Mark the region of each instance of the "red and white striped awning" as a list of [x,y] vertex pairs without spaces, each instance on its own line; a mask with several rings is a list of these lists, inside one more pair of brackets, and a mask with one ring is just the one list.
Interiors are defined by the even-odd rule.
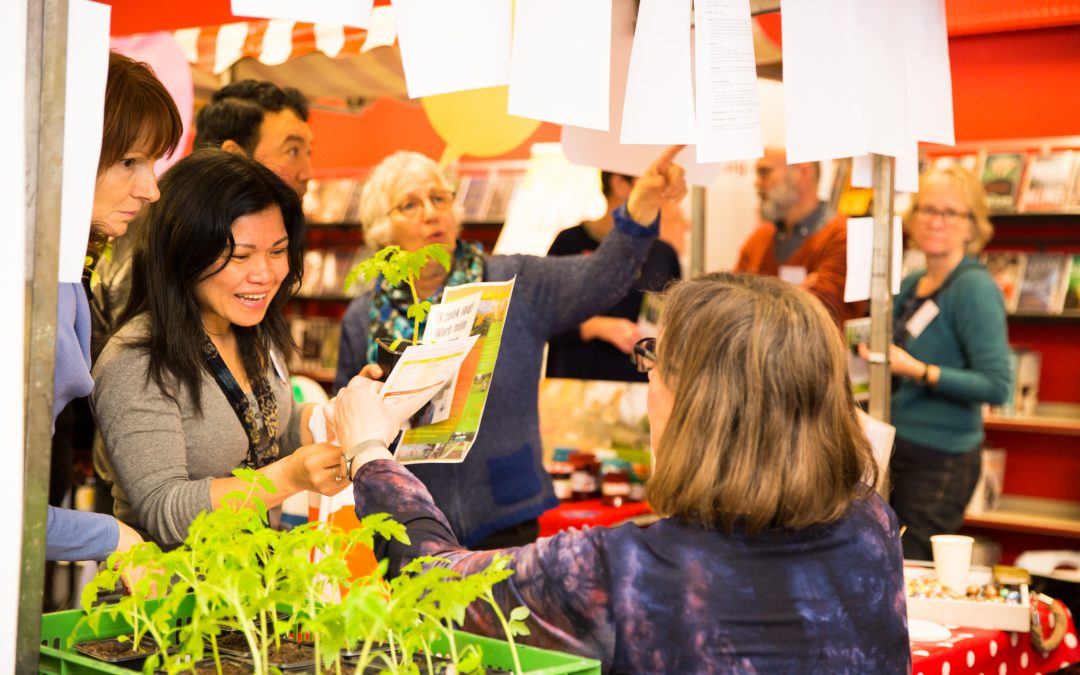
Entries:
[[199,69],[216,75],[225,71],[242,58],[250,57],[266,65],[278,65],[296,57],[313,52],[321,52],[332,58],[340,56],[361,54],[381,46],[392,46],[396,40],[396,30],[391,9],[387,6],[374,7],[368,30],[337,25],[315,24],[276,19],[244,21],[213,26],[175,30],[174,35],[188,61]]

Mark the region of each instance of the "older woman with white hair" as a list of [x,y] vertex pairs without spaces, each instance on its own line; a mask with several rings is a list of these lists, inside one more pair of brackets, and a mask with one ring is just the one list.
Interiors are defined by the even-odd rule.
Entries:
[[[479,243],[458,240],[462,220],[455,210],[453,189],[435,162],[418,153],[400,152],[385,159],[371,174],[361,196],[361,219],[366,241],[375,249],[394,244],[411,251],[432,244],[442,244],[453,254],[450,272],[434,262],[425,269],[417,283],[418,296],[438,303],[444,287],[476,282],[516,279],[514,294],[504,327],[499,360],[490,388],[484,419],[466,463],[414,466],[410,469],[428,487],[462,543],[475,549],[525,544],[538,536],[537,516],[558,504],[541,460],[537,394],[544,344],[550,338],[607,309],[627,292],[657,235],[661,203],[682,198],[686,190],[682,169],[672,161],[680,146],[668,149],[636,183],[627,203],[615,211],[615,229],[593,255],[550,258],[523,255],[487,257]],[[375,363],[376,338],[413,336],[413,325],[406,312],[413,299],[405,287],[391,287],[380,277],[371,288],[351,303],[343,319],[335,388],[342,388],[366,365]],[[381,375],[370,367],[364,374]]]

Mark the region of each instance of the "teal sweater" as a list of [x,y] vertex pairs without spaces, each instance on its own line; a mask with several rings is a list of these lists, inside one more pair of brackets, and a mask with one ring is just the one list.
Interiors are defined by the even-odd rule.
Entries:
[[[1004,402],[1012,385],[1009,364],[1006,319],[1001,292],[984,266],[972,258],[967,257],[954,269],[936,300],[941,313],[930,322],[919,336],[907,340],[906,350],[916,359],[941,368],[940,380],[934,388],[903,378],[892,396],[892,420],[899,438],[945,452],[958,453],[972,450],[980,445],[984,438],[981,410],[982,403],[998,404]],[[907,300],[915,293],[916,285],[925,272],[917,272],[904,279],[894,305],[894,320]]]

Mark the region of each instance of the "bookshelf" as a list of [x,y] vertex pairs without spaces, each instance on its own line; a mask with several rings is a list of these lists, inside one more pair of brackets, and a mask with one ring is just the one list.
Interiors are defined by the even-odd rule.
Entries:
[[[987,447],[1006,448],[1003,494],[998,509],[965,516],[964,531],[997,541],[1001,547],[1003,562],[1012,562],[1019,553],[1030,549],[1080,549],[1080,352],[1080,309],[1065,309],[1057,313],[1021,310],[1008,314],[1010,344],[1040,352],[1039,403],[1033,416],[987,415],[984,422]],[[1053,252],[1080,255],[1080,212],[1071,207],[1048,211],[991,214],[996,233],[987,251]],[[1021,148],[1033,152],[1055,147],[1080,147],[1078,137],[993,143],[991,150]]]

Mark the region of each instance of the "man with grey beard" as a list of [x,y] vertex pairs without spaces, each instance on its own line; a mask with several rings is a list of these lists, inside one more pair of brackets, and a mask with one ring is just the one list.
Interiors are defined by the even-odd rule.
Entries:
[[866,303],[843,303],[846,274],[846,252],[847,216],[832,214],[829,207],[817,197],[821,170],[817,162],[787,165],[785,150],[779,146],[765,149],[764,157],[757,163],[755,185],[760,197],[760,211],[763,222],[748,238],[742,247],[735,271],[776,276],[792,282],[808,290],[823,302],[839,325],[846,320],[864,316]]

